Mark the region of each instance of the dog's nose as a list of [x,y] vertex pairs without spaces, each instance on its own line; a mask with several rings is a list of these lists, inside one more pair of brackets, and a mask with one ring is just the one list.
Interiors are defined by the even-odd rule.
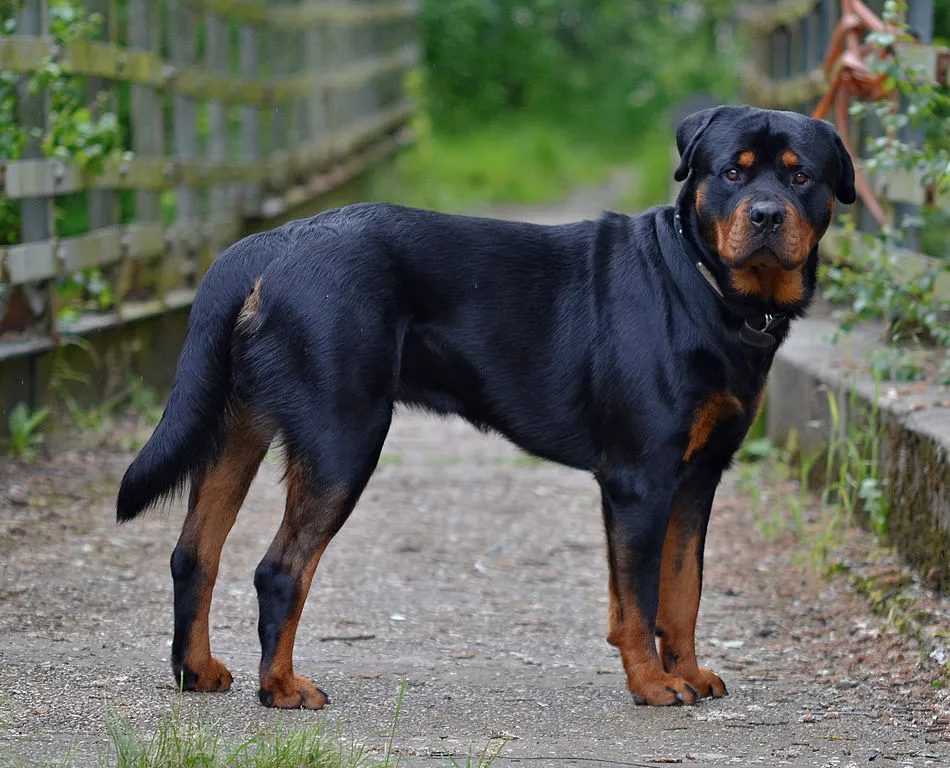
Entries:
[[750,206],[749,211],[749,216],[752,223],[757,229],[765,231],[773,231],[778,229],[784,222],[786,213],[784,207],[774,202],[759,202]]

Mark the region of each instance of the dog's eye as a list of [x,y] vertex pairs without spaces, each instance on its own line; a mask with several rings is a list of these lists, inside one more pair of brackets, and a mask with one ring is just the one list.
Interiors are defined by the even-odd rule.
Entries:
[[795,174],[793,178],[793,182],[797,185],[804,185],[810,178],[803,172],[800,171]]
[[740,175],[737,169],[731,168],[726,171],[725,175],[728,180],[734,182],[740,180]]

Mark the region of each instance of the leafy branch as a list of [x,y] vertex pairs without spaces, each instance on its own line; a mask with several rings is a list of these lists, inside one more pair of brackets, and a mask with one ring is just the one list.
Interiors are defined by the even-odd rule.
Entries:
[[[859,321],[873,319],[884,320],[888,325],[890,343],[950,346],[950,302],[937,293],[938,276],[950,269],[950,221],[945,213],[931,203],[950,192],[950,95],[947,88],[933,81],[933,73],[913,62],[913,46],[899,46],[913,41],[904,20],[908,4],[903,0],[887,0],[882,18],[894,30],[871,34],[868,38],[874,49],[867,64],[883,78],[883,99],[852,105],[851,114],[861,119],[876,118],[883,132],[867,142],[866,168],[872,172],[910,171],[920,175],[921,183],[930,190],[928,202],[917,214],[901,216],[894,226],[884,227],[877,235],[863,235],[858,246],[845,247],[841,260],[825,267],[826,297],[840,306],[837,315],[845,331]],[[916,232],[922,247],[932,257],[919,272],[910,275],[899,250],[911,232]],[[945,361],[941,378],[950,378],[950,366]],[[854,237],[843,241],[853,243]]]

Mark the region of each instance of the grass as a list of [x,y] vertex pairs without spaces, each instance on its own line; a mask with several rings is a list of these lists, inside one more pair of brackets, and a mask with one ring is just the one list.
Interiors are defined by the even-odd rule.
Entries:
[[125,719],[114,716],[107,724],[113,752],[100,759],[100,765],[121,768],[274,768],[280,766],[294,766],[318,768],[378,768],[388,763],[372,759],[364,746],[346,739],[337,731],[331,731],[318,725],[305,728],[288,730],[279,725],[259,732],[249,738],[236,742],[227,741],[219,728],[184,718],[178,705],[162,718],[153,732],[147,735],[136,729]]
[[[759,532],[766,541],[773,541],[790,532],[799,538],[808,549],[813,568],[820,573],[828,573],[844,527],[862,521],[881,538],[886,537],[887,523],[886,497],[880,472],[882,429],[876,394],[868,407],[863,407],[857,396],[857,387],[853,387],[846,402],[832,391],[826,391],[829,418],[822,426],[828,435],[822,444],[806,452],[799,446],[797,433],[792,432],[785,446],[779,449],[743,451],[738,486],[749,498]],[[812,490],[812,482],[817,478],[821,487]],[[750,442],[762,444],[762,437]],[[762,459],[753,464],[749,459]]]
[[[394,752],[394,745],[406,687],[405,679],[399,692],[392,724],[385,743],[380,748],[372,749],[344,735],[339,727],[329,728],[320,723],[290,728],[279,722],[246,738],[238,740],[226,738],[221,727],[203,722],[199,717],[185,717],[180,697],[153,728],[136,728],[127,719],[112,711],[107,718],[107,728],[111,744],[108,753],[100,756],[99,766],[119,768],[321,768],[396,768],[403,762]],[[479,755],[471,751],[459,761],[454,757],[445,757],[445,763],[456,768],[489,768],[500,754],[506,741],[492,749],[486,746]],[[54,764],[59,765],[73,764],[71,754]]]
[[629,163],[635,168],[635,180],[628,192],[622,195],[618,203],[619,210],[630,213],[638,212],[654,206],[670,202],[672,191],[672,176],[674,168],[672,163],[674,140],[669,128],[661,121],[637,138],[634,150],[629,159]]
[[630,164],[635,146],[634,140],[601,140],[563,125],[526,117],[511,117],[478,127],[471,132],[452,134],[430,130],[423,116],[414,125],[419,140],[391,163],[376,172],[371,179],[370,196],[375,200],[456,212],[480,205],[507,203],[534,204],[561,200],[576,186],[604,181],[615,167]]

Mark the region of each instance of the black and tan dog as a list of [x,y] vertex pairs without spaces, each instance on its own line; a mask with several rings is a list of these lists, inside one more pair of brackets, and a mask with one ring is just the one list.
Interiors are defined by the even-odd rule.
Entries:
[[638,702],[664,706],[727,693],[718,675],[697,665],[694,642],[707,524],[716,486],[757,412],[774,352],[787,334],[789,321],[805,312],[815,288],[819,240],[831,221],[835,198],[847,204],[855,199],[853,166],[831,126],[793,113],[727,106],[691,115],[678,127],[679,181],[689,176],[676,205],[557,227],[445,215],[387,205],[351,205],[244,239],[227,250],[208,272],[196,297],[172,393],[157,430],[125,474],[118,499],[118,519],[126,522],[191,480],[188,514],[171,562],[175,594],[174,673],[187,690],[228,690],[232,675],[209,651],[208,611],[222,547],[265,452],[277,436],[285,445],[287,498],[283,522],[254,576],[260,610],[260,700],[268,706],[321,708],[327,695],[293,672],[292,654],[297,624],[320,556],[350,514],[377,463],[397,401],[461,417],[495,431],[537,456],[593,473],[601,486],[610,575],[609,642],[619,647],[630,690]]

